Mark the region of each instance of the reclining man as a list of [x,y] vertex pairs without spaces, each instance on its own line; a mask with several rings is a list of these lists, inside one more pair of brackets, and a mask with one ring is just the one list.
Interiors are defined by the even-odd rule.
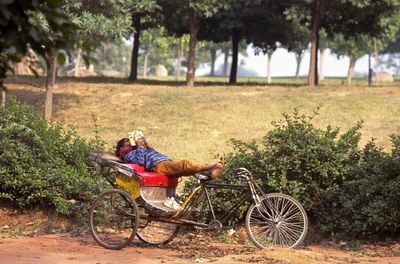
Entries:
[[[131,133],[130,134],[129,138],[123,138],[118,141],[115,153],[120,159],[125,161],[125,162],[138,164],[145,167],[146,171],[150,171],[176,177],[194,175],[197,173],[201,173],[206,175],[211,179],[218,177],[222,170],[224,165],[224,161],[222,157],[219,162],[211,165],[205,164],[200,164],[187,160],[182,160],[174,161],[165,155],[156,151],[154,148],[152,148],[146,140],[142,131],[138,130]],[[164,205],[175,209],[179,208],[179,204],[177,204],[174,198],[169,197],[164,203]]]

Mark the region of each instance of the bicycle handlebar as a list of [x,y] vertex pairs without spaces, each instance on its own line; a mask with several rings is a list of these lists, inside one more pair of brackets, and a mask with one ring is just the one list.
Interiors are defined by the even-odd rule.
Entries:
[[239,167],[241,168],[238,168],[234,170],[236,175],[241,176],[239,177],[250,178],[251,176],[251,172],[247,169],[243,167]]

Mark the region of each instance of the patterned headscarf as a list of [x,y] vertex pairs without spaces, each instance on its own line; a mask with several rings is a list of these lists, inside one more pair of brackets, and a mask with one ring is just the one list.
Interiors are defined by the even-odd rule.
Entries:
[[115,155],[119,157],[122,160],[124,160],[125,155],[129,153],[133,148],[129,142],[129,139],[127,138],[121,138],[117,143],[116,149],[115,151]]
[[126,145],[124,146],[119,150],[118,157],[122,160],[124,160],[124,158],[126,155],[127,154],[134,149],[133,148],[131,145]]

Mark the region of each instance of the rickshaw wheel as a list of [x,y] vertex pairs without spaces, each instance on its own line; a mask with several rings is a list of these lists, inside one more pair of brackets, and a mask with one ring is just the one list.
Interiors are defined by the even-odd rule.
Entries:
[[102,192],[93,202],[89,212],[89,221],[90,231],[95,241],[104,248],[116,250],[116,249],[120,249],[128,245],[134,238],[136,236],[139,224],[139,211],[136,203],[127,192],[117,189],[113,189]]
[[169,243],[177,234],[179,230],[179,226],[175,224],[162,222],[157,220],[158,219],[151,218],[147,219],[141,219],[139,228],[137,232],[137,236],[143,243],[151,245],[165,245]]
[[295,199],[287,195],[279,193],[271,193],[263,196],[259,205],[254,204],[250,206],[246,216],[246,228],[249,238],[257,247],[262,248],[277,246],[293,248],[301,244],[307,234],[308,224],[307,214],[301,204]]

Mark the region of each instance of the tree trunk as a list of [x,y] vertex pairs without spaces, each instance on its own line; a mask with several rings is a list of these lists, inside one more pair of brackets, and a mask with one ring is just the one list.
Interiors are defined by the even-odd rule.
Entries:
[[326,49],[327,48],[321,48],[320,51],[319,69],[319,73],[318,78],[319,76],[319,81],[324,80],[325,78],[324,73],[325,69],[324,60],[325,56],[324,56]]
[[78,48],[77,50],[77,54],[75,67],[74,72],[74,76],[77,77],[79,76],[80,67],[81,59],[81,50],[82,52],[81,48]]
[[182,38],[179,38],[179,41],[177,47],[177,54],[176,71],[175,76],[176,80],[179,80],[180,76],[181,67],[181,63],[183,54],[183,47]]
[[0,79],[1,99],[1,105],[4,109],[5,108],[6,102],[6,89],[3,83],[3,79]]
[[318,72],[319,68],[318,69],[319,62],[318,64],[319,58],[319,31],[318,29],[317,34],[316,48],[315,61],[315,66],[314,70],[315,68],[314,79],[314,85],[318,85],[319,81],[319,76],[318,78],[319,74]]
[[225,48],[224,51],[224,58],[223,71],[222,75],[223,73],[223,76],[227,76],[228,63],[229,55],[229,50],[230,52],[229,48]]
[[[89,70],[90,66],[91,68],[92,62],[91,64],[89,60],[89,63],[86,64],[85,62],[85,69],[88,70]],[[87,56],[88,58],[92,58],[90,57],[92,56],[90,50],[85,52],[87,53]]]
[[235,28],[234,28],[232,32],[232,59],[230,75],[229,82],[231,84],[236,84],[237,82],[238,59],[239,49],[240,33],[239,29]]
[[354,75],[355,65],[357,59],[356,58],[351,56],[350,58],[349,69],[348,67],[347,82],[347,86],[350,86],[351,84],[352,79]]
[[133,83],[135,83],[137,80],[138,59],[139,48],[140,42],[139,42],[141,27],[141,14],[134,12],[132,14],[132,27],[133,27],[135,31],[133,37],[134,37],[132,53],[131,60],[131,68],[129,77],[129,81]]
[[300,68],[301,66],[301,62],[303,58],[303,51],[299,52],[296,52],[295,55],[297,65],[296,66],[296,72],[295,77],[299,77]]
[[380,66],[379,57],[379,51],[377,43],[377,41],[374,37],[373,45],[374,43],[374,71],[376,75],[379,71],[379,64]]
[[[106,43],[101,43],[102,58],[102,62],[106,64],[108,63],[108,47]],[[104,70],[104,69],[105,68],[101,69]]]
[[44,117],[46,121],[50,121],[52,117],[53,99],[53,91],[54,89],[57,72],[57,58],[56,54],[52,54],[48,56],[46,60],[47,66],[46,88],[46,90],[44,108]]
[[368,56],[368,86],[371,87],[372,85],[372,75],[371,60],[371,55],[369,51]]
[[269,85],[272,81],[271,74],[271,63],[273,51],[272,50],[268,50],[266,54],[267,60],[267,82]]
[[212,48],[211,51],[211,63],[210,76],[215,76],[215,66],[216,58],[217,50],[214,48]]
[[147,76],[148,60],[148,56],[149,56],[147,52],[144,54],[144,58],[143,73],[143,77],[146,78]]
[[315,85],[318,80],[316,74],[317,71],[318,41],[319,22],[320,18],[320,0],[315,0],[313,1],[312,10],[312,19],[311,38],[310,65],[308,79],[308,85],[312,87],[315,86]]
[[188,69],[186,78],[186,82],[187,86],[194,86],[195,70],[195,55],[196,49],[197,35],[199,28],[194,10],[192,9],[194,8],[189,8],[188,13],[188,24],[190,36],[189,44],[188,65]]

